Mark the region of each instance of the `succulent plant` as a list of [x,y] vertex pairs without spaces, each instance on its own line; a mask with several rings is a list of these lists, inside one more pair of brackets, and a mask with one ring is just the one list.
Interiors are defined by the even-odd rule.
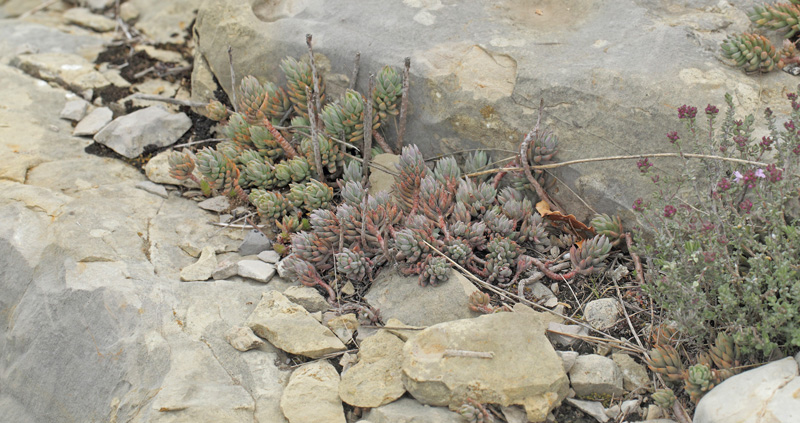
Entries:
[[197,168],[212,188],[221,192],[226,195],[240,191],[239,184],[238,185],[240,172],[233,160],[228,157],[219,151],[209,148],[205,148],[197,153],[196,160]]
[[453,157],[449,156],[439,159],[436,163],[433,174],[436,180],[446,187],[451,191],[455,190],[461,177],[461,171],[457,163]]
[[[280,66],[287,79],[288,87],[288,96],[296,113],[301,116],[308,117],[308,101],[306,93],[306,87],[313,93],[313,78],[311,66],[307,63],[298,61],[290,57],[288,57],[281,62]],[[320,94],[320,102],[324,101],[324,97],[325,87],[324,82],[320,76],[319,84]]]
[[238,151],[241,151],[245,149],[250,149],[254,147],[251,137],[250,130],[251,125],[246,121],[241,113],[233,113],[230,117],[227,125],[222,128],[222,132],[223,136],[235,144]]
[[518,234],[516,231],[516,222],[503,215],[499,207],[495,207],[485,213],[482,220],[484,221],[491,234],[512,239],[515,240]]
[[522,251],[516,242],[508,238],[501,236],[494,236],[489,242],[487,246],[486,269],[489,275],[487,282],[508,283],[512,278],[514,273],[511,268]]
[[713,371],[706,364],[696,364],[688,368],[687,376],[684,381],[684,388],[692,400],[696,405],[704,395],[715,386]]
[[401,210],[405,213],[410,213],[417,205],[419,198],[419,188],[422,180],[427,174],[428,170],[425,164],[424,159],[418,148],[414,145],[410,145],[403,148],[396,167],[399,173],[395,178],[395,187],[394,194]]
[[741,67],[747,72],[762,72],[764,73],[772,71],[781,59],[779,52],[766,37],[757,34],[743,33],[740,35],[729,36],[723,43],[721,47],[724,58],[732,59],[737,67]]
[[784,38],[790,38],[796,35],[800,29],[797,24],[800,19],[800,8],[797,4],[779,3],[774,4],[756,5],[748,16],[755,26],[768,28],[776,30],[784,30]]
[[396,232],[394,240],[398,251],[397,260],[413,263],[419,260],[423,254],[429,252],[429,247],[419,242],[414,232],[410,229],[402,229]]
[[282,162],[275,165],[275,174],[277,181],[277,186],[282,187],[287,185],[291,182],[299,183],[304,182],[311,176],[311,169],[308,160],[302,157],[295,157],[294,159],[282,161]]
[[333,253],[331,246],[321,239],[313,232],[301,231],[293,235],[291,240],[292,250],[292,254],[305,261],[311,264],[316,268],[318,272],[325,272],[333,267],[332,261]]
[[471,222],[472,217],[467,207],[463,202],[457,201],[454,207],[452,216],[455,220],[460,222],[467,223]]
[[419,278],[419,282],[422,287],[429,285],[435,286],[448,280],[451,274],[451,267],[450,263],[446,258],[439,256],[435,256],[429,255],[426,260],[422,271]]
[[[355,145],[360,145],[363,139],[364,133],[364,119],[365,101],[363,96],[356,91],[347,89],[341,104],[340,116],[342,119],[340,123],[345,130],[345,141]],[[380,115],[376,112],[373,116],[372,130],[378,129],[380,125],[379,121]],[[336,119],[339,115],[332,114],[329,119]],[[339,122],[334,122],[335,127],[338,128]]]
[[292,184],[288,198],[292,202],[294,206],[302,209],[309,213],[317,209],[326,208],[333,198],[333,189],[324,183],[315,179],[311,179],[303,184]]
[[453,238],[445,242],[445,251],[448,257],[462,266],[466,264],[473,254],[471,246],[461,238]]
[[661,374],[667,381],[674,382],[679,382],[683,380],[684,376],[684,370],[680,355],[671,345],[658,345],[648,353],[650,358],[647,362],[648,368],[652,371]]
[[263,160],[262,161],[255,160],[248,162],[244,169],[243,175],[248,186],[263,189],[272,189],[277,185],[277,181],[275,174],[274,166],[268,162]]
[[487,228],[485,223],[478,221],[479,222],[466,223],[459,221],[449,224],[449,229],[451,236],[462,239],[470,245],[473,249],[482,250],[487,242]]
[[363,177],[363,173],[361,164],[357,161],[353,160],[345,164],[343,172],[341,176],[341,180],[346,183],[352,181],[362,181]]
[[280,221],[275,223],[278,228],[283,232],[287,234],[294,233],[307,228],[304,226],[304,221],[295,213],[284,215]]
[[309,221],[312,229],[320,241],[332,246],[338,244],[341,230],[337,216],[333,211],[325,209],[318,209],[311,212],[309,216]]
[[227,108],[220,102],[216,100],[211,100],[205,107],[204,111],[204,115],[210,119],[216,121],[222,121],[228,118],[229,112]]
[[467,423],[493,423],[495,418],[487,411],[485,407],[475,401],[467,401],[458,409],[458,413],[464,418]]
[[495,309],[490,302],[490,296],[482,291],[476,290],[469,297],[469,301],[468,306],[470,310],[481,313],[485,314],[489,314],[494,313]]
[[369,270],[368,267],[369,265],[367,259],[361,251],[344,248],[342,252],[335,255],[336,265],[337,271],[353,282],[360,282],[365,279]]
[[664,410],[671,410],[676,401],[676,397],[672,389],[666,388],[664,389],[658,389],[651,397],[654,403]]
[[419,190],[418,210],[424,214],[430,220],[436,222],[450,214],[454,205],[453,200],[452,190],[448,190],[446,186],[437,180],[434,176],[429,174],[421,180]]
[[617,246],[620,242],[622,238],[624,230],[620,218],[617,216],[610,217],[606,214],[598,214],[590,221],[590,226],[594,227],[595,231],[598,235],[603,235],[607,237],[611,243],[612,246]]
[[292,210],[292,204],[284,195],[279,192],[269,191],[262,189],[252,189],[249,195],[249,200],[257,209],[259,215],[263,218],[272,221],[276,221],[282,219],[286,214]]
[[193,172],[195,168],[195,161],[192,155],[188,152],[184,151],[185,152],[172,151],[168,157],[168,162],[170,166],[169,174],[172,177],[179,180],[192,179],[197,179],[193,177]]
[[518,232],[517,241],[518,243],[529,242],[534,243],[537,248],[545,248],[550,246],[551,242],[547,234],[542,217],[536,212],[532,212],[523,219]]
[[381,119],[385,119],[390,115],[397,115],[400,111],[396,108],[399,104],[402,93],[402,79],[395,69],[389,66],[384,66],[378,74],[376,78],[376,83],[372,93],[372,98],[375,106],[374,109]]
[[278,121],[284,116],[291,106],[291,104],[283,89],[270,82],[262,84],[253,76],[248,75],[244,77],[240,83],[239,109],[249,124],[259,124],[265,119],[272,119]]
[[[470,174],[488,170],[489,162],[489,157],[485,151],[479,150],[469,154],[465,160],[463,168],[465,174]],[[474,182],[478,184],[487,180],[490,176],[490,174],[485,174],[483,175],[470,177]]]
[[570,259],[574,268],[578,270],[580,274],[586,274],[597,273],[602,271],[601,265],[608,256],[611,248],[611,244],[605,235],[597,235],[591,239],[586,240],[578,247],[574,245],[570,248]]
[[[322,134],[318,133],[317,136],[322,165],[325,171],[330,175],[334,174],[344,165],[344,154],[340,149],[338,144]],[[300,144],[300,150],[309,163],[313,172],[316,173],[315,164],[313,143],[311,138],[307,137],[302,140]]]
[[250,139],[253,144],[256,151],[261,155],[268,158],[274,162],[280,159],[284,156],[284,151],[280,146],[280,145],[274,138],[267,128],[260,126],[250,126]]
[[456,194],[456,200],[463,203],[466,206],[472,217],[477,217],[483,215],[487,210],[491,208],[495,200],[498,191],[490,184],[484,182],[477,185],[472,180],[468,179],[460,181]]
[[721,331],[716,338],[715,344],[709,350],[710,357],[718,368],[722,370],[731,370],[733,374],[739,373],[737,368],[740,364],[740,351],[738,347],[731,336]]

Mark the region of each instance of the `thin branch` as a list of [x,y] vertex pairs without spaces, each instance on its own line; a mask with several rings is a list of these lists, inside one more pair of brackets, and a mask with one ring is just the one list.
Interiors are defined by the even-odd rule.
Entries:
[[375,139],[380,147],[382,149],[388,153],[394,153],[393,149],[388,144],[385,139],[378,131],[374,130],[373,130],[372,134]]
[[[307,98],[307,105],[310,124],[310,132],[316,170],[317,180],[323,181],[323,170],[320,150],[319,139],[317,135],[318,127],[317,120],[318,116],[312,103],[312,98],[310,88],[306,85],[305,90]],[[306,36],[310,38],[310,35]]]
[[229,60],[231,81],[232,86],[231,94],[232,92],[232,103],[235,111],[238,112],[238,106],[236,90],[236,81],[232,53],[232,48],[229,44],[227,51]]
[[626,233],[622,236],[624,236],[629,253],[631,257],[634,262],[634,267],[637,274],[637,279],[642,287],[645,283],[644,278],[644,274],[641,262],[639,256],[633,250],[633,244],[632,237],[630,233]]
[[360,65],[360,58],[361,54],[360,52],[356,52],[354,63],[354,67],[352,72],[349,84],[349,89],[354,90],[356,86]]
[[398,151],[402,151],[403,143],[406,127],[409,90],[410,57],[406,57],[404,61],[404,66],[402,84],[402,92],[398,126],[397,145]]
[[530,165],[530,168],[535,170],[555,168],[577,164],[593,162],[619,160],[625,160],[660,157],[670,157],[679,158],[684,157],[691,158],[708,159],[732,162],[757,166],[766,166],[769,164],[761,162],[717,156],[700,154],[684,153],[656,153],[652,154],[646,154],[619,156],[613,156],[593,158],[574,160],[549,164],[543,165]]
[[227,139],[225,138],[213,138],[209,139],[205,139],[181,144],[173,145],[172,148],[177,148],[189,146],[208,142],[214,142],[223,141]]
[[[217,226],[236,229],[253,229],[253,226],[248,224],[249,225],[239,225],[227,223],[213,222],[207,222],[212,225]],[[256,228],[259,229],[265,228],[269,225],[256,225]]]
[[143,94],[136,94],[132,97],[135,99],[147,100],[152,101],[156,101],[183,106],[194,107],[204,107],[207,105],[206,103],[189,101],[187,100],[181,100],[163,96]]
[[[370,162],[368,165],[371,167],[393,176],[399,176],[399,173],[388,168],[382,165],[374,163],[375,162]],[[357,161],[363,164],[364,160],[361,158],[348,153],[344,153],[345,156]]]
[[645,348],[640,339],[631,321],[624,302],[618,285],[615,279],[613,282],[618,297],[620,302],[621,307],[625,316],[627,323],[638,345],[644,350]]
[[[366,104],[364,114],[363,129],[363,147],[362,152],[364,160],[362,168],[363,168],[363,186],[366,187],[369,180],[369,165],[371,160],[372,136],[373,105],[370,96],[365,100]],[[370,74],[368,85],[368,93],[373,92],[375,81],[374,74]]]
[[[306,34],[306,42],[308,47],[309,53],[309,63],[312,70],[313,92],[313,96],[315,112],[317,113],[321,110],[320,97],[320,79],[315,63],[312,46],[312,34]],[[317,122],[317,128],[321,129],[321,125]]]

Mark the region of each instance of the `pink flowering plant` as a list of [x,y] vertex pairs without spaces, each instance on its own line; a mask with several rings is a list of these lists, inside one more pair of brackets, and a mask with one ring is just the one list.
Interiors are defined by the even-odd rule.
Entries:
[[656,188],[651,199],[637,199],[632,206],[642,224],[654,234],[651,240],[643,241],[640,253],[651,263],[645,290],[680,327],[682,335],[691,345],[700,346],[718,331],[731,334],[744,351],[772,354],[776,349],[796,351],[800,344],[800,209],[798,199],[800,184],[800,107],[796,94],[789,94],[793,112],[781,123],[769,108],[764,111],[769,135],[756,138],[753,115],[737,120],[731,96],[726,94],[728,109],[723,117],[717,108],[709,104],[702,113],[693,107],[684,105],[678,109],[679,119],[685,123],[685,131],[668,133],[665,141],[677,148],[681,158],[680,171],[658,171],[658,164],[643,159],[637,163],[638,170],[651,180]]

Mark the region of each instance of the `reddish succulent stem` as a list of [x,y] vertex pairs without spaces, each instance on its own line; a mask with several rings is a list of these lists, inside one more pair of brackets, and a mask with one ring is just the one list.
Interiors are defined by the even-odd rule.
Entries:
[[535,266],[550,279],[559,281],[572,279],[574,277],[579,273],[577,269],[565,274],[559,274],[555,273],[549,269],[546,265],[534,257],[529,257]]
[[280,145],[286,155],[287,159],[292,159],[298,156],[297,152],[291,145],[280,133],[271,123],[268,118],[264,118],[263,121],[266,127],[270,133]]
[[382,149],[388,153],[395,153],[392,149],[388,144],[383,136],[378,132],[374,130],[372,132],[373,139],[374,138],[381,148]]
[[639,256],[633,250],[633,244],[632,237],[630,233],[626,233],[622,236],[625,238],[628,251],[631,257],[634,262],[635,270],[637,274],[637,279],[642,286],[645,283],[643,270]]
[[399,117],[397,141],[397,145],[398,151],[402,151],[404,137],[406,125],[409,90],[409,81],[410,57],[406,57],[404,63],[404,68],[402,82],[402,90]]

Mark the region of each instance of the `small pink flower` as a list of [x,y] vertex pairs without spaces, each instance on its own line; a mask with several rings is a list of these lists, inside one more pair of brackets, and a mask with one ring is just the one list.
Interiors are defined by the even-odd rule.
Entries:
[[766,176],[763,169],[760,168],[755,171],[755,176],[759,178],[766,178]]
[[734,174],[735,177],[733,181],[736,183],[737,183],[742,180],[743,176],[739,171],[735,171]]

